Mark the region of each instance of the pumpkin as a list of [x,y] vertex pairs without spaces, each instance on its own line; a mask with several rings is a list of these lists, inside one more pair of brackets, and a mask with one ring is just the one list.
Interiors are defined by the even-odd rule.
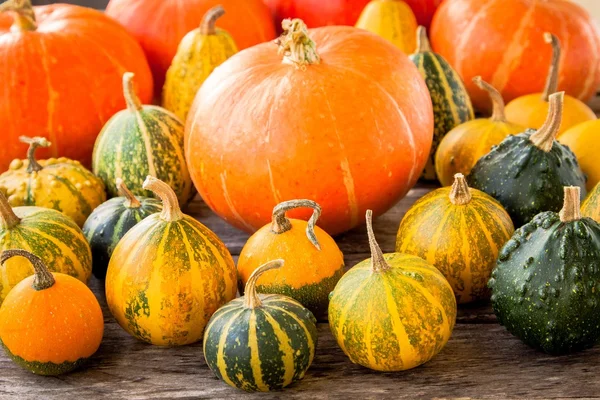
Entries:
[[36,374],[45,375],[59,375],[74,370],[97,351],[102,340],[104,328],[104,319],[98,300],[84,283],[68,275],[60,273],[51,273],[40,258],[24,249],[4,250],[0,255],[0,267],[10,259],[18,256],[26,259],[33,267],[35,274],[23,280],[12,289],[0,308],[0,342],[9,357],[20,366]]
[[373,0],[367,4],[357,22],[356,27],[372,32],[388,40],[405,53],[410,53],[415,50],[416,42],[416,35],[417,23],[416,18],[408,5],[404,2],[400,0]]
[[275,29],[268,9],[261,0],[187,0],[183,2],[179,0],[110,0],[106,8],[106,13],[121,23],[140,43],[148,59],[154,77],[155,89],[159,95],[164,83],[166,73],[177,51],[178,46],[182,39],[187,33],[196,28],[208,10],[216,5],[220,5],[228,12],[217,25],[231,34],[239,48],[243,49],[275,38]]
[[[320,206],[312,200],[291,200],[279,204],[273,209],[272,223],[264,226],[252,235],[245,244],[239,256],[237,267],[240,293],[242,293],[251,275],[259,266],[272,259],[279,258],[285,260],[285,267],[263,274],[256,288],[261,293],[283,294],[296,300],[305,306],[319,319],[325,319],[328,305],[328,296],[344,273],[344,258],[333,238],[316,225],[321,212]],[[286,218],[285,213],[294,209],[303,207],[313,208],[313,214],[308,222],[303,220]]]
[[[524,95],[513,100],[506,106],[506,115],[508,120],[516,124],[535,129],[539,129],[543,124],[547,115],[549,106],[548,99],[549,95],[557,91],[558,85],[561,48],[558,38],[554,35],[547,32],[544,35],[544,40],[548,43],[552,45],[553,53],[552,60],[545,87],[543,93],[536,93]],[[562,122],[558,133],[559,137],[566,130],[580,123],[587,121],[596,119],[594,112],[583,102],[572,96],[565,95],[564,101]]]
[[[70,218],[55,210],[38,207],[18,207],[12,208],[4,195],[0,191],[0,251],[11,249],[26,249],[42,259],[52,271],[68,274],[86,283],[91,274],[92,266],[91,250],[83,234],[79,228]],[[14,286],[33,273],[30,263],[18,258],[7,261],[0,269],[0,305]]]
[[84,224],[82,230],[91,247],[93,263],[92,273],[99,279],[105,279],[110,258],[119,240],[135,225],[149,215],[160,212],[163,204],[157,199],[145,197],[135,197],[120,178],[116,179],[116,184],[120,197],[113,198],[103,203],[93,211]]
[[237,52],[237,47],[231,35],[226,31],[215,27],[216,21],[226,13],[221,6],[215,6],[206,13],[199,28],[192,30],[182,39],[172,63],[167,72],[162,100],[163,107],[173,112],[183,121],[185,121],[191,105],[198,90],[204,81],[216,67]]
[[181,212],[175,192],[165,183],[150,175],[143,184],[144,189],[151,190],[162,200],[163,208],[161,212],[150,215],[130,229],[117,244],[110,259],[105,283],[107,304],[112,314],[123,329],[136,338],[152,344],[164,346],[186,345],[200,340],[209,318],[218,308],[234,298],[236,294],[236,272],[232,257],[225,246],[215,234],[195,219]]
[[329,324],[334,337],[341,348],[351,361],[371,369],[382,371],[399,371],[414,368],[430,360],[444,347],[451,335],[455,323],[457,311],[455,296],[449,283],[435,267],[421,258],[412,255],[397,253],[383,254],[374,237],[371,220],[373,211],[367,210],[367,227],[371,252],[371,258],[358,263],[341,278],[331,295],[329,306]]
[[230,302],[218,310],[211,318],[205,332],[203,344],[205,358],[208,365],[218,378],[230,385],[250,392],[278,390],[302,379],[313,360],[317,343],[317,333],[316,320],[310,311],[291,298],[283,295],[275,294],[257,295],[256,282],[264,272],[283,266],[284,261],[280,259],[266,263],[253,271],[246,285],[245,295]]
[[418,200],[405,214],[399,228],[396,244],[396,251],[421,257],[436,267],[446,278],[452,287],[459,304],[490,298],[487,284],[501,248],[511,237],[514,232],[514,227],[509,215],[496,200],[481,191],[469,188],[463,175],[459,173],[455,177],[453,186],[437,189]]
[[572,150],[576,157],[582,170],[587,175],[587,182],[586,186],[587,190],[591,190],[600,180],[600,164],[598,161],[598,154],[600,154],[600,120],[594,120],[581,123],[571,128],[558,137],[558,141]]
[[545,83],[545,77],[543,73],[551,63],[552,51],[544,42],[541,32],[555,32],[562,44],[563,57],[558,77],[558,87],[573,97],[586,101],[592,97],[600,84],[600,33],[595,23],[586,11],[574,2],[559,0],[536,1],[532,0],[447,0],[442,3],[436,12],[431,28],[432,47],[449,62],[465,81],[475,107],[480,110],[488,110],[492,108],[487,95],[479,91],[471,81],[474,76],[480,76],[500,91],[506,102],[527,94],[541,92]]
[[585,197],[585,176],[581,170],[574,154],[565,146],[554,140],[560,128],[564,91],[550,95],[550,105],[548,117],[544,125],[538,130],[529,129],[520,134],[507,138],[477,162],[468,178],[471,187],[481,190],[495,198],[502,204],[511,217],[515,226],[519,227],[528,222],[539,213],[543,211],[559,211],[563,203],[563,186],[581,186],[581,194]]
[[500,93],[492,85],[475,76],[474,80],[477,86],[488,93],[493,103],[493,113],[490,118],[478,118],[459,125],[445,135],[438,146],[435,156],[435,166],[438,179],[444,187],[452,184],[455,174],[460,173],[468,175],[477,161],[491,150],[493,146],[497,145],[503,141],[507,136],[523,132],[525,128],[507,121],[504,110],[504,102]]
[[142,105],[133,86],[133,73],[124,73],[123,78],[123,90],[127,108],[114,115],[101,131],[96,141],[93,156],[93,171],[106,185],[109,197],[118,196],[116,181],[120,176],[135,195],[151,197],[152,193],[142,189],[142,184],[148,174],[155,176],[164,181],[173,188],[181,204],[187,204],[195,194],[184,157],[183,143],[184,125],[177,116],[163,108],[151,105]]
[[435,155],[440,142],[448,132],[458,125],[473,119],[473,110],[469,96],[459,76],[443,58],[431,50],[425,28],[421,25],[417,31],[418,43],[416,52],[409,57],[417,67],[425,81],[431,96],[434,116],[434,134],[430,157],[423,173],[423,178],[429,180],[436,180]]
[[[198,92],[186,124],[186,156],[194,184],[209,207],[234,226],[252,233],[270,221],[272,208],[284,200],[308,198],[320,204],[323,210],[320,226],[331,235],[351,229],[362,222],[364,209],[372,207],[377,215],[385,212],[415,184],[427,160],[432,140],[433,124],[431,100],[425,84],[414,65],[393,45],[371,33],[351,27],[327,27],[308,31],[302,20],[285,21],[287,33],[279,39],[279,53],[273,44],[262,44],[234,55],[211,74]],[[290,213],[293,218],[308,219],[306,210]],[[377,163],[366,161],[377,158]]]
[[581,210],[581,214],[585,217],[591,218],[600,223],[600,183],[598,183],[592,190],[588,195],[582,205]]
[[4,87],[0,109],[3,143],[0,147],[0,171],[6,170],[13,159],[22,155],[28,148],[17,140],[20,135],[47,137],[55,145],[39,154],[43,158],[63,156],[80,161],[85,165],[89,165],[94,141],[103,124],[124,104],[116,91],[120,84],[120,77],[124,70],[134,71],[139,77],[140,95],[144,101],[150,101],[152,94],[152,79],[150,69],[139,44],[117,23],[100,12],[93,9],[64,4],[32,7],[30,0],[8,0],[0,5],[0,77]]
[[0,175],[0,191],[7,196],[11,206],[34,206],[50,208],[60,211],[72,219],[81,227],[94,208],[106,200],[105,188],[103,182],[82,166],[80,162],[62,157],[37,161],[36,156],[38,147],[48,147],[52,144],[44,137],[20,137],[21,142],[29,144],[26,160],[16,159],[11,162],[9,170]]
[[597,263],[600,258],[600,224],[589,218],[582,218],[579,211],[580,197],[580,187],[566,187],[564,197],[564,206],[560,213],[550,212],[540,213],[529,223],[516,231],[513,237],[502,250],[489,284],[493,292],[492,305],[499,321],[513,334],[530,346],[552,354],[564,354],[594,346],[600,338],[600,270]]

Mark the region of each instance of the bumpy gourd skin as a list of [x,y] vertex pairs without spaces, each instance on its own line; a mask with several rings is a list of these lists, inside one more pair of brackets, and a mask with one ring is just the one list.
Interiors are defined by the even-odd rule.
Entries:
[[469,185],[485,192],[498,200],[505,208],[513,220],[516,227],[521,226],[529,221],[539,213],[546,211],[559,211],[563,203],[563,186],[579,186],[581,190],[581,199],[585,198],[586,192],[586,179],[578,164],[576,157],[569,148],[555,141],[550,151],[546,153],[534,145],[529,138],[536,131],[529,129],[523,133],[514,136],[510,136],[479,160],[473,168],[468,178]]
[[561,354],[592,347],[600,337],[600,225],[588,218],[566,223],[561,222],[558,213],[546,212],[538,215],[528,224],[519,229],[501,251],[497,265],[488,284],[492,291],[492,304],[499,321],[513,334],[529,345],[551,354]]

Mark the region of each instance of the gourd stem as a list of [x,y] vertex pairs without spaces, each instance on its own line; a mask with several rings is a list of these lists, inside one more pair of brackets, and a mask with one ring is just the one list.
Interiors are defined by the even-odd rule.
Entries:
[[490,84],[484,81],[481,76],[477,76],[473,78],[473,82],[481,89],[487,92],[492,102],[493,106],[493,111],[492,115],[490,119],[493,121],[502,122],[506,122],[505,109],[505,104],[502,96],[498,90]]
[[308,65],[316,64],[320,64],[320,57],[316,50],[316,43],[308,36],[308,29],[305,23],[300,19],[286,19],[282,21],[283,33],[276,42],[279,46],[278,53],[284,55],[283,62],[294,65],[298,68],[304,68]]
[[580,187],[576,186],[570,186],[568,187],[564,187],[564,198],[563,207],[559,214],[561,222],[565,223],[568,222],[576,221],[581,219],[580,204]]
[[152,176],[147,176],[147,177],[143,184],[144,189],[154,192],[161,200],[163,204],[163,209],[160,216],[164,221],[173,222],[182,219],[184,215],[181,211],[177,197],[175,193],[169,185],[162,181]]
[[53,286],[56,281],[42,260],[37,256],[25,250],[19,249],[4,250],[0,255],[0,265],[4,264],[9,259],[16,256],[26,257],[33,266],[35,274],[32,286],[34,290],[39,291],[47,289]]
[[451,203],[455,205],[463,205],[467,204],[471,201],[472,197],[464,175],[462,173],[458,173],[454,175],[454,180],[449,196]]
[[137,208],[141,207],[141,203],[139,201],[135,196],[127,187],[121,178],[117,178],[116,183],[117,191],[121,197],[125,197],[124,206],[128,208]]
[[133,79],[135,75],[131,72],[126,72],[123,76],[123,92],[127,107],[131,112],[136,112],[142,109],[142,104],[137,95],[135,89]]
[[35,31],[37,28],[35,13],[30,0],[8,0],[0,5],[0,13],[14,13],[14,22],[10,30],[23,31]]
[[203,17],[200,27],[200,33],[203,35],[216,35],[216,21],[225,14],[225,9],[220,5],[218,5],[210,9],[209,9]]
[[286,218],[285,213],[290,210],[297,208],[302,208],[304,207],[313,209],[313,213],[308,222],[306,229],[306,234],[310,242],[319,250],[321,249],[314,230],[315,229],[315,225],[321,213],[321,208],[315,201],[303,199],[301,200],[292,200],[281,203],[274,207],[272,215],[272,220],[271,231],[276,234],[280,234],[289,231],[292,227],[291,222]]
[[531,142],[542,151],[549,152],[552,148],[554,140],[558,133],[562,120],[562,116],[564,96],[564,92],[557,92],[549,96],[549,111],[546,120],[540,129],[530,136]]
[[416,53],[419,53],[432,52],[432,49],[429,40],[428,40],[426,28],[423,26],[418,26],[417,31],[417,46]]
[[21,219],[15,214],[8,200],[4,194],[0,190],[0,225],[5,229],[11,229],[20,223]]
[[384,258],[382,251],[375,238],[372,226],[372,210],[366,210],[366,221],[368,236],[369,243],[371,252],[371,256],[372,268],[374,272],[383,272],[391,268]]
[[248,280],[245,287],[244,302],[244,307],[252,309],[253,308],[260,307],[262,303],[257,293],[256,288],[257,281],[260,276],[264,273],[269,270],[281,268],[284,264],[284,259],[275,259],[277,260],[270,261],[262,265],[252,272]]
[[548,74],[547,79],[544,90],[542,95],[542,99],[547,102],[551,94],[556,92],[558,88],[559,71],[559,67],[561,55],[561,48],[559,39],[555,35],[545,31],[544,35],[544,39],[546,43],[551,44],[552,48],[552,59]]
[[34,137],[32,138],[24,136],[20,136],[19,140],[24,143],[29,144],[29,148],[27,154],[28,162],[27,173],[37,172],[43,169],[43,168],[38,162],[35,157],[35,153],[38,147],[48,147],[52,144],[46,138],[40,137]]

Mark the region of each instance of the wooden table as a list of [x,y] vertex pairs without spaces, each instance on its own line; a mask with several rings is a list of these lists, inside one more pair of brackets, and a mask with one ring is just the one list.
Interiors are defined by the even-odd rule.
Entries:
[[[0,355],[0,398],[31,399],[90,399],[94,398],[127,399],[160,398],[250,399],[301,398],[319,399],[444,398],[486,398],[495,399],[518,398],[600,398],[600,379],[598,375],[600,347],[569,356],[552,357],[528,348],[499,325],[488,303],[461,308],[452,338],[440,354],[427,364],[409,371],[396,373],[380,373],[352,364],[336,344],[326,323],[319,323],[319,341],[315,360],[302,381],[281,392],[266,394],[249,394],[230,387],[216,378],[205,363],[201,343],[180,348],[160,348],[140,342],[125,333],[111,316],[106,306],[103,283],[92,277],[90,285],[102,304],[106,324],[104,340],[98,352],[83,369],[61,377],[39,377],[19,368],[4,355]],[[421,185],[413,190],[389,212],[374,221],[375,233],[384,252],[393,252],[396,233],[400,220],[410,205],[434,187]],[[228,246],[234,256],[238,255],[248,235],[229,226],[197,199],[187,210],[220,236]],[[350,267],[369,256],[366,229],[362,227],[338,237],[337,242],[345,255],[346,265]]]

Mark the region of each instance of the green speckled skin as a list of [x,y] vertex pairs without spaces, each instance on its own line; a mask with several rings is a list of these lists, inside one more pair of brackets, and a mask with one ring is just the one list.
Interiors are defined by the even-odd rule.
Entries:
[[600,225],[589,218],[565,223],[561,222],[558,213],[545,212],[538,215],[528,224],[517,230],[512,238],[501,251],[497,265],[488,286],[492,289],[492,304],[499,321],[513,334],[530,346],[551,354],[563,354],[591,347],[600,340]]
[[560,211],[563,204],[563,187],[568,186],[579,186],[581,190],[581,199],[585,199],[586,191],[586,179],[584,174],[581,170],[575,156],[569,148],[555,141],[550,152],[546,153],[534,145],[529,138],[535,131],[530,129],[518,135],[511,135],[479,160],[473,168],[468,178],[468,182],[471,187],[481,190],[495,198],[501,203],[511,217],[515,226],[519,227],[528,222],[539,213],[545,211]]

